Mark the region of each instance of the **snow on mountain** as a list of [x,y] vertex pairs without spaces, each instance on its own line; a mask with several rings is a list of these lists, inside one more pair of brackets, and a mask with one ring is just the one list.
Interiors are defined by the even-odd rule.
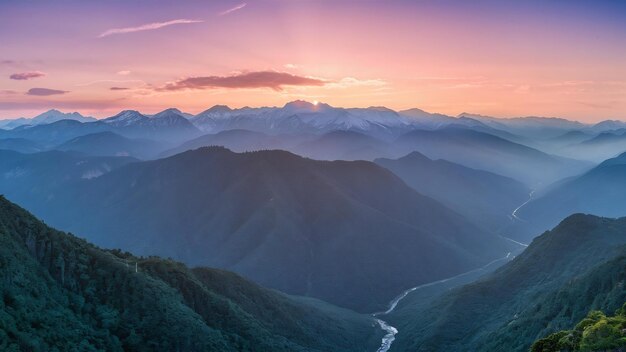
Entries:
[[0,128],[11,129],[21,126],[28,125],[40,125],[53,123],[62,120],[72,120],[82,122],[92,122],[97,120],[92,117],[84,116],[77,112],[65,113],[55,109],[50,110],[45,112],[32,118],[22,118],[0,121]]
[[117,115],[101,120],[106,123],[115,127],[123,127],[142,124],[147,123],[149,118],[135,110],[124,110],[117,114]]
[[333,107],[324,103],[312,103],[300,100],[287,103],[282,107],[271,107],[231,109],[225,106],[215,106],[195,116],[191,121],[202,130],[209,132],[216,132],[229,129],[251,129],[265,132],[324,131],[335,129],[346,130],[382,130],[390,128],[405,127],[411,124],[410,120],[389,109],[381,107],[359,108],[346,109]]
[[40,124],[47,124],[55,122],[66,119],[73,120],[81,122],[92,122],[96,120],[96,119],[92,117],[88,117],[84,116],[77,112],[68,113],[64,113],[55,109],[53,109],[39,115],[35,117],[31,120],[31,124],[37,125]]

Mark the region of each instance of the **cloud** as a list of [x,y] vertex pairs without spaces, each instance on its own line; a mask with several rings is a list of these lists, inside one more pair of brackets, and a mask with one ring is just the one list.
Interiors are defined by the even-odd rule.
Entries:
[[24,72],[12,74],[9,77],[10,79],[15,80],[27,80],[40,77],[46,76],[46,74],[42,72],[38,71],[32,71],[28,72]]
[[121,70],[123,71],[119,71],[115,74],[120,75],[121,75],[125,76],[131,74],[131,71],[127,70]]
[[123,87],[110,87],[109,89],[112,91],[121,91],[128,90],[131,88]]
[[352,77],[345,77],[338,81],[328,84],[328,88],[344,88],[362,86],[379,87],[386,86],[387,82],[381,79],[359,79]]
[[99,84],[104,83],[140,83],[144,84],[146,83],[142,80],[118,80],[107,79],[103,80],[97,80],[89,82],[77,84],[74,86],[78,86],[81,87]]
[[300,66],[296,64],[294,64],[288,63],[284,65],[285,68],[290,69],[296,69],[300,68]]
[[130,33],[142,31],[154,30],[173,25],[180,24],[185,24],[200,23],[204,21],[199,20],[181,19],[171,20],[171,21],[151,23],[135,27],[119,28],[110,29],[100,34],[97,38],[102,38],[113,35]]
[[119,111],[120,108],[130,108],[130,106],[124,105],[125,98],[102,100],[65,100],[61,101],[43,98],[39,98],[27,101],[0,101],[0,111],[5,110],[9,111],[12,110],[39,109],[43,109],[48,110],[52,108],[61,109],[66,109],[74,111],[83,109],[94,110],[115,109]]
[[187,89],[203,89],[226,88],[236,89],[239,88],[270,88],[277,91],[281,91],[284,86],[321,86],[326,85],[327,81],[315,78],[299,76],[283,72],[269,71],[259,71],[257,72],[248,72],[227,76],[190,77],[166,84],[165,86],[156,89],[160,91],[175,91]]
[[68,91],[44,88],[30,88],[26,94],[26,95],[39,96],[44,96],[59,95],[68,93]]
[[247,3],[242,3],[234,7],[219,13],[219,16],[223,16],[239,10],[242,9],[247,6]]

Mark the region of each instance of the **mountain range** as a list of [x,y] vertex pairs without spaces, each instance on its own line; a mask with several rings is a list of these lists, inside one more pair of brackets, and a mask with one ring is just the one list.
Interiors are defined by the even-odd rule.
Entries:
[[30,126],[48,124],[62,120],[72,120],[80,122],[92,122],[97,120],[92,117],[84,116],[77,112],[65,113],[55,109],[50,110],[45,112],[32,118],[26,118],[8,119],[0,120],[0,128],[7,129],[12,129],[21,126],[29,125]]
[[[280,107],[238,108],[217,105],[196,115],[171,108],[151,115],[130,109],[100,120],[53,110],[31,119],[18,119],[0,123],[0,269],[0,350],[48,351],[66,349],[68,342],[85,350],[199,350],[278,351],[506,351],[609,350],[626,340],[623,317],[626,246],[626,163],[625,122],[609,120],[594,124],[544,117],[498,118],[466,113],[450,116],[413,109],[395,111],[384,107],[342,108],[296,100]],[[55,231],[6,199],[20,204],[48,224],[81,237]]]
[[[80,234],[99,245],[109,248],[123,248],[144,255],[152,254],[175,258],[191,265],[206,265],[235,271],[263,285],[289,293],[317,297],[332,303],[361,311],[372,311],[381,308],[402,289],[477,267],[519,246],[478,227],[460,215],[434,200],[418,193],[389,171],[368,161],[315,161],[282,151],[268,151],[238,154],[222,148],[212,147],[190,151],[160,160],[127,164],[95,178],[78,178],[48,192],[21,192],[11,183],[1,183],[0,191],[23,204],[54,226]],[[43,189],[49,183],[30,181],[25,184],[39,183]]]

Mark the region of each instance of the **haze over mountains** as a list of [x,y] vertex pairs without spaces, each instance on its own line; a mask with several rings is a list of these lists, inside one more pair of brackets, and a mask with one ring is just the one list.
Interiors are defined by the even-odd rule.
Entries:
[[[33,205],[31,209],[51,224],[84,235],[92,241],[108,248],[124,248],[143,255],[152,254],[175,258],[193,265],[207,265],[236,271],[264,285],[290,293],[318,297],[333,303],[362,311],[380,309],[398,292],[414,285],[453,275],[500,257],[517,246],[478,227],[434,200],[416,193],[390,172],[370,162],[328,162],[305,159],[284,151],[271,151],[237,154],[222,148],[199,149],[156,161],[133,163],[92,179],[83,177],[72,185],[35,194],[28,190],[20,192],[14,183],[6,183],[7,188],[1,188],[11,199]],[[381,248],[388,254],[380,257]]]
[[[523,351],[535,340],[571,326],[591,309],[616,310],[625,298],[618,288],[626,230],[623,221],[578,214],[618,217],[626,216],[626,148],[623,123],[609,120],[592,126],[562,119],[537,117],[504,119],[462,113],[455,117],[412,109],[398,112],[382,107],[340,109],[323,103],[294,102],[278,107],[232,109],[219,104],[194,116],[173,108],[151,115],[128,109],[101,121],[54,110],[33,119],[12,121],[0,129],[0,193],[54,227],[74,233],[103,248],[131,251],[136,255],[168,257],[190,266],[204,266],[233,271],[244,278],[213,269],[189,269],[182,264],[158,259],[143,259],[118,251],[104,252],[48,229],[46,236],[93,254],[108,268],[130,258],[140,263],[150,284],[141,285],[166,292],[163,305],[193,317],[172,321],[207,336],[207,341],[183,334],[189,346],[226,346],[243,351],[256,344],[268,350],[363,350],[375,350],[377,341],[383,338],[383,351],[492,350]],[[91,321],[112,313],[113,321],[138,323],[122,313],[121,300],[81,313],[66,305],[69,326],[82,326],[84,336],[107,334],[118,337],[98,340],[91,345],[129,347],[136,335],[152,339],[147,326],[142,333]],[[31,280],[45,282],[44,288],[63,300],[103,298],[64,283],[55,266],[26,243],[27,249],[19,255],[40,271],[22,271]],[[34,219],[5,202],[4,207],[28,221],[10,225],[13,234],[27,237]],[[227,324],[206,318],[229,303]],[[14,328],[28,336],[41,336],[38,328]],[[64,337],[41,338],[41,347]],[[294,295],[316,298],[288,297],[257,285]],[[14,297],[3,303],[18,312]],[[7,251],[2,257],[13,263],[19,260]],[[258,312],[250,302],[262,302],[264,309]],[[244,292],[222,291],[225,287],[241,288]],[[300,322],[306,311],[315,318]],[[347,339],[335,338],[343,328]],[[12,249],[24,245],[11,239]],[[374,318],[360,314],[382,312]],[[22,314],[15,321],[32,319]],[[301,317],[290,321],[285,314]]]

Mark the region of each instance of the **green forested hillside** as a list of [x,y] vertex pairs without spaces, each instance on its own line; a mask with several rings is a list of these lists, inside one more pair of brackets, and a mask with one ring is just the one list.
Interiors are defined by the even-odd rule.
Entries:
[[535,342],[532,346],[531,352],[588,351],[622,351],[626,350],[626,304],[616,312],[615,316],[606,316],[602,311],[593,311],[588,314],[586,318],[580,321],[573,330],[563,330],[552,334]]
[[527,351],[535,340],[560,330],[569,328],[584,317],[592,309],[614,312],[626,301],[626,291],[623,286],[626,281],[626,218],[613,219],[577,214],[569,217],[554,229],[536,238],[522,254],[490,275],[476,282],[451,291],[424,308],[408,302],[399,305],[397,309],[388,319],[400,332],[390,351]]
[[382,335],[370,318],[315,301],[294,298],[257,286],[232,273],[204,268],[190,269],[179,263],[155,257],[141,258],[115,250],[105,251],[71,235],[51,229],[20,208],[0,197],[0,351],[151,351],[155,350],[172,351],[349,351],[375,350]]

